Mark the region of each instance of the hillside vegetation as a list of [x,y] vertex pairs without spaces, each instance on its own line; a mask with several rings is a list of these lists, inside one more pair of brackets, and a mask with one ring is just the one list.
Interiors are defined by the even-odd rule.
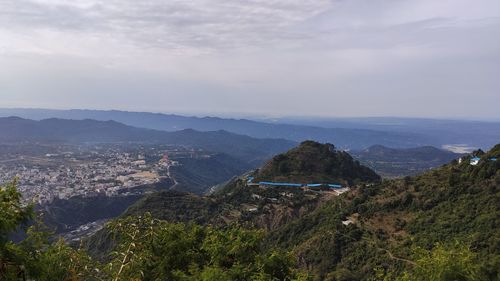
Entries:
[[[162,219],[174,221],[189,221],[193,219],[198,223],[207,223],[219,225],[229,224],[234,222],[260,228],[273,229],[314,209],[329,198],[332,194],[325,194],[294,188],[261,188],[257,186],[247,184],[245,177],[233,180],[209,196],[202,197],[189,194],[165,192],[150,195],[139,201],[127,211],[126,215],[134,215],[150,212],[155,216]],[[347,153],[335,150],[333,145],[307,141],[286,153],[276,156],[260,169],[251,173],[255,178],[255,183],[259,180],[290,181],[302,183],[317,182],[340,182],[347,185],[377,182],[380,178],[376,173],[355,161]],[[287,171],[280,170],[286,164]]]
[[[172,222],[193,222],[197,224],[225,227],[236,224],[251,228],[263,229],[269,231],[273,231],[314,210],[336,195],[329,193],[321,193],[294,188],[263,188],[247,184],[246,177],[236,178],[209,196],[199,196],[182,192],[168,191],[151,194],[138,201],[125,212],[124,216],[136,216],[150,213],[156,218]],[[263,173],[274,179],[285,179],[285,173],[278,171],[274,174],[268,167],[279,166],[281,159],[286,157],[287,161],[293,161],[299,157],[304,164],[321,161],[330,163],[329,170],[322,169],[319,164],[309,169],[295,170],[291,179],[306,183],[311,180],[320,180],[347,183],[372,183],[381,179],[371,170],[361,165],[352,159],[347,153],[335,150],[332,145],[312,142],[303,142],[300,146],[284,154],[277,156],[268,162],[261,170],[250,173],[259,179]],[[102,256],[98,249],[105,249],[110,250],[110,242],[105,229],[90,239],[90,251],[98,256]]]
[[[19,198],[12,185],[0,190],[0,200],[10,204],[0,204],[0,211],[10,216],[0,217],[0,276],[18,280],[23,273],[37,280],[295,280],[392,280],[403,281],[500,280],[500,161],[494,159],[500,157],[500,144],[485,154],[481,151],[420,175],[394,180],[381,181],[373,171],[353,161],[347,153],[337,151],[330,145],[306,142],[288,153],[274,158],[260,170],[250,174],[262,179],[307,180],[335,180],[349,183],[352,190],[337,197],[333,192],[317,192],[288,187],[264,188],[248,184],[245,177],[235,179],[208,197],[172,191],[153,194],[139,201],[127,210],[123,217],[113,222],[86,242],[90,252],[71,249],[61,242],[47,243],[36,230],[28,231],[28,238],[19,245],[11,244],[4,235],[32,216],[30,210],[19,205]],[[469,160],[473,155],[482,158],[477,165],[470,165]],[[335,163],[326,170],[316,163]],[[287,163],[287,171],[279,170],[280,163]],[[301,162],[306,168],[302,170],[293,165]]]
[[[285,154],[277,156],[254,174],[256,179],[296,181],[342,180],[360,183],[351,187],[352,191],[338,197],[306,192],[292,188],[261,188],[247,185],[243,179],[235,180],[211,196],[202,198],[203,205],[211,202],[212,209],[199,204],[196,208],[181,208],[185,214],[196,210],[213,210],[209,212],[196,213],[197,222],[222,226],[236,223],[249,227],[256,227],[268,230],[266,243],[288,250],[297,256],[298,266],[311,272],[315,280],[366,280],[380,276],[395,278],[415,269],[414,265],[426,250],[431,255],[441,242],[442,248],[451,247],[452,251],[472,253],[475,258],[469,261],[479,266],[476,270],[480,280],[498,280],[499,250],[500,162],[488,159],[500,156],[500,144],[486,154],[480,151],[474,153],[482,158],[477,167],[469,164],[470,157],[464,157],[462,163],[454,161],[442,167],[417,176],[378,182],[369,169],[363,167],[361,178],[352,177],[348,169],[330,177],[317,163],[325,163],[333,155],[342,157],[345,153],[332,151],[331,146],[307,142]],[[139,214],[143,208],[164,219],[170,220],[178,207],[168,207],[169,213],[157,205],[151,204],[157,196],[153,195],[136,205],[133,214]],[[308,159],[309,168],[302,170],[296,168],[302,159]],[[340,166],[355,166],[348,156]],[[279,169],[280,163],[293,163],[284,171]],[[338,174],[347,175],[347,178],[339,178]],[[362,179],[372,180],[360,184]]]
[[[270,245],[280,245],[284,248],[292,250],[299,258],[302,267],[312,269],[317,280],[364,280],[375,275],[374,267],[382,271],[399,273],[403,270],[413,268],[413,249],[431,250],[438,243],[461,243],[469,246],[477,255],[476,263],[482,266],[482,276],[479,280],[499,280],[500,244],[500,162],[487,159],[500,156],[500,145],[496,145],[488,154],[475,153],[483,158],[477,166],[469,165],[468,157],[460,164],[455,161],[441,168],[413,177],[408,177],[398,180],[386,180],[379,184],[361,187],[324,205],[308,215],[302,217],[270,234],[268,240]],[[353,223],[347,226],[341,224],[348,219]]]
[[107,261],[96,261],[84,251],[70,248],[61,240],[53,243],[49,242],[48,235],[39,224],[31,227],[27,230],[27,238],[17,244],[8,240],[7,235],[34,216],[30,208],[22,206],[20,202],[20,194],[16,191],[14,182],[0,188],[0,264],[0,280],[34,280],[49,281],[82,280],[196,280],[307,280],[307,276],[294,268],[294,260],[291,255],[276,248],[263,247],[264,232],[244,229],[236,226],[223,229],[217,229],[208,226],[204,227],[191,224],[171,223],[153,218],[149,213],[136,217],[129,217],[117,220],[107,225],[109,235],[113,237],[114,250]]

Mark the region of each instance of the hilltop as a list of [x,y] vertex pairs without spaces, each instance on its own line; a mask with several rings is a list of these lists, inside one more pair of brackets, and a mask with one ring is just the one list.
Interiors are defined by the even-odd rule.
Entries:
[[[280,207],[287,205],[297,208],[307,202],[315,206],[322,200],[323,194],[312,192],[305,192],[297,188],[284,188],[280,189],[264,188],[254,185],[249,185],[246,178],[251,174],[255,179],[255,183],[260,180],[297,182],[305,184],[313,182],[324,183],[341,183],[347,186],[355,184],[376,182],[381,179],[375,172],[356,161],[345,152],[335,150],[334,146],[330,144],[322,144],[311,141],[306,141],[285,153],[275,156],[260,168],[246,176],[235,178],[227,184],[221,186],[209,196],[203,197],[193,197],[187,194],[165,192],[151,195],[141,200],[129,209],[127,214],[139,214],[148,211],[158,215],[162,218],[171,219],[171,210],[179,208],[189,213],[185,207],[174,203],[164,204],[165,200],[171,201],[172,196],[184,199],[175,199],[181,202],[192,201],[191,198],[199,198],[193,201],[202,202],[200,206],[192,209],[203,209],[207,211],[205,221],[214,222],[213,217],[225,216],[227,222],[240,221],[239,215],[246,213],[257,206],[263,206],[252,212],[252,216],[269,207],[265,204],[275,199],[283,204],[275,204]],[[218,208],[203,208],[207,202],[213,203]],[[291,194],[288,199],[284,198],[279,194],[285,191]],[[282,169],[286,164],[287,170]],[[168,208],[162,215],[164,208]]]
[[345,185],[350,185],[356,182],[364,181],[362,182],[376,181],[380,179],[378,175],[370,169],[362,165],[351,157],[347,152],[336,150],[335,146],[331,144],[322,144],[312,141],[306,141],[301,143],[298,147],[292,149],[285,153],[276,156],[255,173],[256,181],[290,182],[305,183],[341,183]]

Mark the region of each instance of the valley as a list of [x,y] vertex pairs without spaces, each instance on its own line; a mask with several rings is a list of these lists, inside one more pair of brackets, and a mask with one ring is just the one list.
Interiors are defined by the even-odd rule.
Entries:
[[[105,127],[107,136],[91,142],[87,135],[81,137],[69,125],[71,121],[52,120],[42,125],[29,120],[0,118],[0,126],[17,126],[16,133],[6,137],[0,146],[0,185],[17,187],[21,207],[32,203],[38,219],[29,218],[25,223],[36,229],[41,223],[50,233],[47,242],[62,238],[69,252],[80,249],[82,255],[93,262],[81,260],[79,266],[94,267],[101,273],[85,273],[96,278],[107,278],[106,262],[115,259],[115,251],[123,251],[127,228],[145,224],[141,231],[181,227],[185,231],[219,231],[254,232],[259,238],[255,249],[266,255],[271,251],[286,253],[291,259],[289,264],[292,276],[308,276],[306,280],[373,280],[381,271],[387,276],[398,276],[410,270],[417,263],[413,248],[431,250],[439,243],[451,247],[447,242],[451,238],[474,251],[479,273],[487,280],[495,280],[496,256],[499,203],[499,144],[487,152],[455,153],[432,147],[396,148],[375,145],[362,150],[348,151],[332,144],[306,140],[293,147],[289,141],[270,139],[263,140],[221,132],[207,132],[185,131],[170,133],[144,131],[109,122],[86,121],[85,133],[99,133]],[[33,233],[28,229],[11,234],[16,241],[28,241]],[[170,257],[168,251],[157,257],[157,250],[152,249],[148,259],[157,260]],[[50,123],[67,124],[53,136]],[[162,137],[143,140],[139,135],[147,132]],[[26,123],[46,133],[35,135]],[[148,247],[146,241],[133,238],[132,242]],[[177,243],[179,236],[169,237],[171,243]],[[127,253],[132,258],[144,252]],[[76,120],[75,127],[83,124]],[[230,269],[237,266],[229,262]],[[125,136],[125,141],[117,141]]]

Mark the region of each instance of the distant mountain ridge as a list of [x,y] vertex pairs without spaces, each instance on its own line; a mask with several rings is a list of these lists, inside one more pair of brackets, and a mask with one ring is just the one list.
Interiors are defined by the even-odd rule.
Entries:
[[259,138],[281,138],[299,142],[306,140],[334,143],[339,147],[347,149],[362,149],[375,144],[380,144],[393,147],[412,147],[432,144],[438,145],[434,139],[421,134],[410,132],[392,132],[380,130],[349,128],[325,128],[313,126],[259,122],[246,119],[229,119],[214,117],[191,117],[169,114],[138,112],[90,110],[57,110],[35,109],[0,109],[0,116],[18,116],[30,119],[38,120],[56,117],[66,119],[91,119],[103,121],[113,120],[130,126],[167,131],[176,131],[186,129],[193,129],[199,131],[212,131],[223,130],[234,133]]
[[140,142],[170,144],[190,146],[203,149],[208,151],[224,153],[251,163],[263,161],[277,153],[285,151],[294,146],[294,142],[281,139],[258,139],[223,131],[201,132],[190,129],[174,132],[169,132],[132,127],[113,121],[99,121],[87,119],[83,120],[49,119],[37,121],[15,117],[0,118],[0,132],[6,132],[0,135],[0,142],[60,142],[79,143],[120,142]]
[[[399,117],[361,117],[339,118],[321,118],[278,118],[271,120],[274,122],[326,128],[365,129],[370,130],[394,132],[406,133],[410,132],[429,137],[434,142],[425,144],[440,147],[444,145],[463,145],[469,148],[469,152],[478,148],[488,149],[497,144],[500,139],[500,120],[488,121],[445,119],[419,118]],[[389,145],[379,143],[391,147],[396,147]]]
[[282,138],[300,142],[306,140],[334,143],[338,147],[345,149],[363,149],[376,144],[397,148],[405,148],[429,145],[439,147],[446,145],[457,145],[464,144],[469,147],[488,149],[497,143],[500,138],[500,122],[471,121],[417,118],[383,117],[345,118],[287,118],[257,119],[253,120],[210,117],[200,117],[144,112],[133,112],[113,110],[81,110],[19,109],[0,108],[0,117],[15,116],[38,120],[50,118],[75,119],[91,119],[103,121],[113,120],[131,126],[168,131],[176,131],[184,129],[194,129],[198,131],[211,131],[224,130],[235,133],[260,138]]

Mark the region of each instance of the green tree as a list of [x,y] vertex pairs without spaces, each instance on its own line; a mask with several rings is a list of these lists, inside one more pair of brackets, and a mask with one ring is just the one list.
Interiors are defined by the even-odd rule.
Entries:
[[[50,233],[44,231],[43,226],[38,223],[28,228],[24,225],[35,217],[31,205],[24,205],[21,201],[21,195],[17,190],[17,180],[14,180],[0,187],[0,280],[34,280],[43,281],[84,280],[93,280],[94,272],[94,264],[90,258],[82,250],[75,250],[66,245],[62,240],[55,243],[49,243],[49,239]],[[26,231],[27,237],[19,243],[14,243],[7,238],[13,232],[22,229]]]
[[22,258],[19,247],[9,241],[8,236],[19,227],[19,226],[33,218],[32,206],[24,206],[21,202],[21,195],[17,190],[17,179],[15,179],[11,182],[7,183],[3,186],[0,186],[0,280],[11,280],[15,278],[22,278],[25,273],[24,272],[22,264]]
[[116,221],[109,226],[116,238],[118,244],[106,269],[111,280],[184,280],[188,281],[205,280],[305,280],[306,276],[302,275],[294,269],[294,259],[289,254],[270,249],[262,248],[264,236],[262,231],[249,230],[238,227],[229,227],[225,229],[219,229],[212,227],[203,227],[192,224],[172,223],[155,219],[147,212],[144,216],[124,218]]
[[486,280],[481,274],[481,268],[476,259],[476,254],[471,251],[468,246],[458,242],[456,242],[448,247],[442,244],[438,244],[430,251],[419,248],[415,248],[415,264],[412,269],[403,273],[400,277],[395,280],[399,281],[426,281],[430,280],[441,281],[473,281]]
[[0,252],[8,241],[8,236],[11,232],[16,230],[21,224],[26,222],[33,218],[32,206],[24,206],[21,202],[21,194],[17,190],[17,179],[15,179],[11,182],[7,182],[4,186],[0,186]]

